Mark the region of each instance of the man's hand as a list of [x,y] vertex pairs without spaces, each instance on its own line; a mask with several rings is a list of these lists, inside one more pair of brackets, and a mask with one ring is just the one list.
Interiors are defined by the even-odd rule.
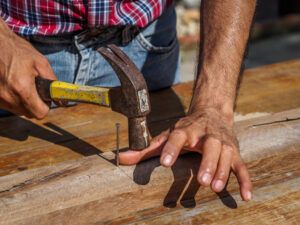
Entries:
[[239,154],[236,140],[232,132],[233,122],[233,111],[236,94],[238,79],[246,45],[248,40],[250,28],[256,4],[256,0],[241,1],[239,0],[201,0],[200,44],[199,61],[197,77],[194,88],[194,91],[188,115],[180,120],[175,124],[174,128],[164,132],[152,140],[150,147],[139,152],[135,151],[129,151],[120,155],[120,163],[127,164],[133,164],[150,157],[161,154],[161,164],[165,166],[172,166],[183,148],[198,152],[202,154],[202,160],[197,177],[200,184],[207,186],[211,185],[212,190],[218,192],[223,189],[227,181],[231,169],[236,175],[240,184],[240,190],[242,198],[248,202],[251,198],[251,184],[248,172]]
[[0,46],[1,50],[0,59],[0,108],[5,109],[17,115],[24,115],[30,118],[35,117],[33,118],[41,119],[45,117],[49,110],[49,106],[40,99],[35,86],[35,77],[39,76],[46,79],[57,80],[46,57],[40,54],[30,43],[16,35],[10,30],[2,19],[0,19]]
[[228,120],[218,109],[210,108],[203,108],[181,119],[177,122],[172,130],[168,130],[163,132],[152,140],[149,147],[141,151],[129,151],[120,154],[120,164],[135,164],[142,160],[155,156],[161,155],[160,160],[162,165],[168,167],[172,166],[177,159],[180,153],[185,153],[188,151],[193,151],[202,154],[202,160],[197,177],[199,183],[204,186],[211,186],[212,191],[219,192],[223,190],[227,182],[230,171],[231,170],[235,173],[239,181],[241,194],[242,198],[246,201],[251,200],[251,192],[252,188],[250,178],[247,170],[241,158],[239,153],[236,139],[232,131],[232,121]]

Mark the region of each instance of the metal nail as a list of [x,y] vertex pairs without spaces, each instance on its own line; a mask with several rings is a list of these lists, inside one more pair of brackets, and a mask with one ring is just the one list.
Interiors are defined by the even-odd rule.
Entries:
[[116,164],[118,168],[119,166],[119,131],[120,123],[116,123],[116,135],[117,133],[116,142],[116,151],[117,149],[116,154]]

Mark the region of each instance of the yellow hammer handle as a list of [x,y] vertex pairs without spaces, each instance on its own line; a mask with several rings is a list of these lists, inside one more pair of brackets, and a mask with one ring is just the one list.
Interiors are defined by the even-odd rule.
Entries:
[[64,101],[81,102],[97,104],[106,106],[110,106],[109,95],[109,89],[107,88],[89,86],[74,84],[58,81],[49,80],[36,77],[36,84],[37,90],[41,98],[45,101],[49,101],[53,100],[60,101]]

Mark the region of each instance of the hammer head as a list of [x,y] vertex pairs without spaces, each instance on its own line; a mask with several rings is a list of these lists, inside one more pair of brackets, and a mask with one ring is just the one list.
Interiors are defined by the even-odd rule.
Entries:
[[150,104],[149,95],[146,83],[142,74],[136,66],[117,46],[112,44],[107,46],[110,51],[103,47],[99,47],[98,51],[108,62],[114,70],[120,81],[121,85],[120,87],[110,88],[109,94],[112,110],[120,113],[128,117],[129,143],[129,149],[143,149],[149,146],[149,138],[147,126],[146,115],[150,113]]

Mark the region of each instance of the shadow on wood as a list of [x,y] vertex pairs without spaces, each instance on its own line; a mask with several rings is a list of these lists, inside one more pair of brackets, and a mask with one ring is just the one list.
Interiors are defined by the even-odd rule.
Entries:
[[[3,129],[0,130],[0,136],[4,137],[18,141],[26,141],[30,136],[45,140],[54,144],[60,145],[66,147],[79,154],[84,156],[97,155],[104,152],[99,149],[79,138],[52,123],[44,123],[44,125],[50,129],[44,128],[28,120],[17,116],[13,118],[10,124],[1,125]],[[16,125],[19,129],[14,129]]]
[[235,200],[226,189],[225,187],[225,189],[218,193],[217,194],[224,205],[228,207],[228,208],[235,209],[237,208],[237,204]]
[[[147,116],[148,126],[149,131],[152,137],[159,135],[163,131],[170,128],[170,126],[177,122],[180,118],[185,116],[185,110],[183,104],[178,96],[172,88],[168,88],[155,92],[151,92],[150,96],[151,106],[151,113]],[[157,126],[156,122],[160,122],[159,126]],[[168,118],[165,118],[165,115],[168,115]],[[163,114],[162,112],[163,109]]]

